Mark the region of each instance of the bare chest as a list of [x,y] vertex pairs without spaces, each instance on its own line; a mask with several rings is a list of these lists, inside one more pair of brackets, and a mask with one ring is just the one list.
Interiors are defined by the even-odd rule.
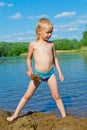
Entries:
[[48,44],[47,45],[41,44],[39,44],[35,46],[34,49],[34,53],[43,54],[51,54],[52,53],[52,49],[53,49],[52,45]]

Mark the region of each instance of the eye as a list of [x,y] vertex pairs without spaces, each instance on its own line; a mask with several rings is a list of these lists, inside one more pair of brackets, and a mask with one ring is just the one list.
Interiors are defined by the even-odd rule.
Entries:
[[51,31],[46,32],[51,34],[53,32]]

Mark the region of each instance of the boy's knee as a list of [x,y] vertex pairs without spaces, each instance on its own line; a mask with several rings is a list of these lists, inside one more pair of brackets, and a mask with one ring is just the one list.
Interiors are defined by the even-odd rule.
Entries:
[[60,96],[58,95],[52,95],[53,99],[55,100],[59,100],[60,98]]

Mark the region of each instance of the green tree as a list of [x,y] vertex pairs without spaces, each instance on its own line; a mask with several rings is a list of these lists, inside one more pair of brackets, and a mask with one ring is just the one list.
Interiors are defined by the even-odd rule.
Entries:
[[83,40],[87,40],[87,31],[84,31],[83,34]]

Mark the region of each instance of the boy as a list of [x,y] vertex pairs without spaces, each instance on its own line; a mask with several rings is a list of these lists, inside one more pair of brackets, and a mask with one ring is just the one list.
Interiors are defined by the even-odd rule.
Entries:
[[[61,99],[58,90],[58,86],[56,78],[54,72],[54,64],[59,74],[59,78],[62,82],[64,79],[64,78],[61,71],[58,61],[58,60],[55,53],[55,48],[53,43],[49,41],[50,36],[51,37],[53,29],[53,25],[52,24],[48,19],[44,18],[43,18],[38,21],[36,29],[36,36],[37,34],[36,40],[30,43],[29,48],[27,59],[27,65],[28,69],[27,74],[30,78],[31,79],[27,90],[26,92],[19,103],[16,109],[14,114],[10,117],[7,118],[8,121],[12,121],[17,118],[20,112],[23,108],[29,99],[31,98],[35,91],[42,81],[46,81],[51,91],[53,99],[54,99],[57,105],[62,116],[62,117],[66,117],[66,115],[62,100]],[[33,71],[32,66],[32,56],[34,56],[35,65],[35,69]],[[37,81],[34,76],[34,79],[33,77],[34,75],[32,74],[35,74],[37,78]]]

